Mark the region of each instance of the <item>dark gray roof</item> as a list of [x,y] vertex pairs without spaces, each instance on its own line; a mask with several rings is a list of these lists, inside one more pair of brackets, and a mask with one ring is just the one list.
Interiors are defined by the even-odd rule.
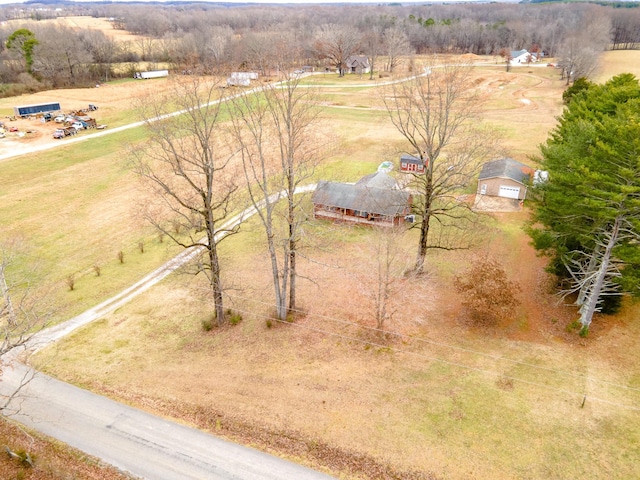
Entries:
[[511,158],[503,158],[485,163],[479,175],[479,180],[494,178],[508,178],[523,184],[529,179],[534,169]]
[[378,188],[391,189],[396,189],[399,187],[397,181],[387,173],[383,171],[380,171],[367,175],[359,180],[356,184],[358,186]]
[[345,62],[349,67],[353,67],[359,65],[364,68],[369,67],[369,60],[367,56],[365,55],[352,55],[347,58]]
[[384,188],[366,187],[366,186],[324,181],[319,181],[312,199],[314,204],[359,211],[390,216],[397,216],[404,215],[409,205],[410,196],[409,192]]

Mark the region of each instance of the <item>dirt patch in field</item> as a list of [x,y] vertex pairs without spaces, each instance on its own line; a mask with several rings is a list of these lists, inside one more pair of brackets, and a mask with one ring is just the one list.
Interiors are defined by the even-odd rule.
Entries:
[[521,211],[523,207],[523,203],[516,199],[497,197],[486,195],[476,195],[473,204],[473,210],[485,212],[516,212]]
[[[25,118],[16,117],[12,114],[14,106],[44,103],[55,101],[61,103],[62,113],[68,113],[85,109],[91,104],[98,106],[98,111],[90,111],[85,114],[95,119],[97,124],[105,124],[107,128],[124,124],[122,117],[131,110],[138,99],[152,95],[172,87],[169,79],[154,79],[147,81],[134,81],[106,84],[90,88],[63,89],[36,93],[19,97],[0,100],[0,109],[5,117],[0,119],[5,125],[5,138],[0,138],[0,156],[7,154],[18,154],[22,151],[28,152],[29,148],[36,146],[64,144],[65,139],[53,139],[53,132],[62,125],[53,121],[44,122],[40,116]],[[77,135],[85,135],[96,130],[81,130]],[[130,122],[140,120],[132,115]],[[9,129],[17,129],[14,133]]]

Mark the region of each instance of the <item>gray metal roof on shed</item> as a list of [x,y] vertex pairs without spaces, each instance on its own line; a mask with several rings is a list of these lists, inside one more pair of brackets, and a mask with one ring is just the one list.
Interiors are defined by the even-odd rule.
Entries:
[[510,158],[504,158],[485,163],[479,175],[479,180],[483,180],[493,178],[508,178],[523,184],[530,178],[533,169],[529,166]]
[[384,188],[379,188],[325,181],[319,181],[312,199],[313,203],[325,206],[390,216],[397,216],[404,215],[409,205],[410,196],[409,192]]

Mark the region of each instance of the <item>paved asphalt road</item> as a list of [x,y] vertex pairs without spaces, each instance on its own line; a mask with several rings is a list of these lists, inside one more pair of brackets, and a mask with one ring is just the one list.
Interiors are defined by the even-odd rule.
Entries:
[[[304,480],[328,480],[333,478],[259,451],[228,442],[202,432],[135,409],[52,378],[37,372],[20,394],[14,405],[17,410],[12,418],[32,428],[64,442],[138,477],[153,480],[272,480],[281,479]],[[0,383],[0,394],[10,394],[25,376],[34,374],[25,366],[18,363],[6,370]]]

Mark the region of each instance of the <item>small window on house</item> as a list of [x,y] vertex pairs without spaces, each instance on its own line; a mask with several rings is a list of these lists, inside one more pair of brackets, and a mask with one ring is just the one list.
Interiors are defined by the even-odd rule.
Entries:
[[480,193],[481,195],[485,195],[487,191],[487,184],[482,184],[481,187]]

